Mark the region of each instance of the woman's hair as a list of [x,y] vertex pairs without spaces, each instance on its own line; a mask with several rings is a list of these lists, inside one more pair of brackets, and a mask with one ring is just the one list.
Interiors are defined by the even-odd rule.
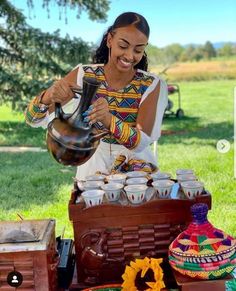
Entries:
[[[128,26],[133,25],[140,31],[148,38],[149,36],[150,31],[149,26],[145,18],[141,15],[137,13],[133,12],[127,12],[118,16],[115,21],[113,25],[109,27],[107,31],[103,36],[102,40],[93,57],[93,63],[98,64],[98,63],[102,63],[106,64],[108,62],[109,54],[109,50],[107,46],[107,39],[108,33],[112,33],[115,29]],[[140,69],[141,69],[146,71],[148,67],[147,56],[145,52],[144,52],[143,56],[139,63],[134,67]]]

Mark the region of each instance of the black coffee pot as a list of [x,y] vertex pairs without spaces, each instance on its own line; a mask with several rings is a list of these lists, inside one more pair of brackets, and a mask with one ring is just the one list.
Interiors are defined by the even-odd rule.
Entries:
[[81,98],[79,104],[74,113],[70,114],[64,113],[60,103],[55,103],[55,118],[49,123],[47,133],[47,146],[49,151],[55,159],[56,161],[65,165],[78,166],[83,164],[90,159],[96,150],[102,137],[106,135],[108,131],[99,132],[94,126],[90,126],[88,122],[84,122],[82,114],[88,109],[95,94],[100,84],[95,78],[83,77],[83,89],[81,90],[72,89],[73,92],[81,94]]

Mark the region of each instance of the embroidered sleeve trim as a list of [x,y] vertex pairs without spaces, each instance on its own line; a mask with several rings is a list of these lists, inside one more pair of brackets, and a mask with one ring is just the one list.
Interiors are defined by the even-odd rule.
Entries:
[[47,114],[49,106],[42,103],[41,102],[42,97],[45,92],[44,90],[40,95],[35,97],[29,104],[26,110],[25,114],[25,118],[27,123],[36,123],[42,120]]
[[113,135],[119,143],[130,149],[135,149],[133,148],[137,147],[140,142],[141,136],[141,134],[139,130],[122,121],[118,118],[116,116],[112,115],[110,130]]

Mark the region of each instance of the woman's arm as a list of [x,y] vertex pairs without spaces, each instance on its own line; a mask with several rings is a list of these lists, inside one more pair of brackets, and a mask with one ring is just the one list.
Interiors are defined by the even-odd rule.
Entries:
[[160,93],[160,79],[155,88],[146,98],[141,104],[138,113],[138,115],[136,123],[136,127],[141,130],[149,136],[151,136],[156,116],[156,110]]
[[76,84],[78,71],[78,67],[76,69],[70,72],[63,78],[58,81],[54,82],[53,85],[39,95],[32,99],[28,105],[25,114],[25,118],[27,123],[32,126],[43,126],[47,123],[46,119],[48,118],[49,114],[55,111],[55,106],[53,105],[57,102],[63,105],[65,104],[73,98],[74,94],[71,89],[73,87],[78,87]]
[[142,103],[139,108],[136,124],[135,128],[131,126],[125,122],[121,121],[120,119],[113,115],[111,121],[110,131],[117,140],[126,147],[132,150],[141,151],[152,142],[150,137],[152,132],[156,116],[156,110],[159,97],[160,89],[160,83],[159,81],[154,89],[146,98]]

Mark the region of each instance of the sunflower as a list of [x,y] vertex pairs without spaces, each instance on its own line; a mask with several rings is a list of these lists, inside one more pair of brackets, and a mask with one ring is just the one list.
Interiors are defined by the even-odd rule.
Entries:
[[130,266],[126,266],[124,274],[122,276],[123,282],[122,287],[122,291],[137,291],[137,287],[135,285],[135,281],[138,273],[141,272],[141,278],[145,278],[144,277],[148,270],[152,270],[154,274],[154,278],[155,282],[145,282],[145,284],[150,288],[144,289],[147,291],[160,291],[163,287],[164,289],[165,285],[163,281],[163,271],[161,267],[160,268],[160,264],[163,260],[162,259],[158,259],[150,258],[145,257],[144,259],[136,259],[135,261],[131,261]]

